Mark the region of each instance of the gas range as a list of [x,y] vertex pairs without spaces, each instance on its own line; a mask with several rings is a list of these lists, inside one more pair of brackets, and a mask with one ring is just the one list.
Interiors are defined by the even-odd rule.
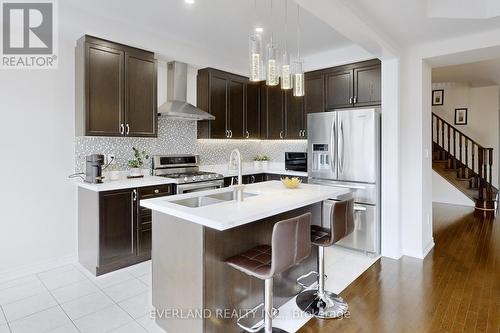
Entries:
[[199,155],[155,155],[153,158],[153,167],[152,174],[155,176],[159,176],[174,179],[176,184],[186,184],[202,182],[210,182],[215,180],[219,181],[223,181],[224,176],[220,174],[208,172],[199,171]]
[[204,181],[211,180],[224,179],[223,175],[214,173],[198,171],[192,171],[194,172],[177,173],[171,174],[167,174],[157,175],[160,176],[175,179],[177,184],[184,183],[188,183]]

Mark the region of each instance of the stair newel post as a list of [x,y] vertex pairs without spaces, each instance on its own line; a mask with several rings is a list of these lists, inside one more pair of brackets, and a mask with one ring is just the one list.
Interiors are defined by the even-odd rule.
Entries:
[[488,162],[489,174],[488,191],[490,195],[492,191],[492,174],[493,156],[493,150],[491,147],[488,151]]
[[483,182],[484,184],[483,177],[483,162],[484,154],[483,149],[482,147],[478,147],[478,160],[479,188],[479,200],[483,200],[483,195],[484,189]]

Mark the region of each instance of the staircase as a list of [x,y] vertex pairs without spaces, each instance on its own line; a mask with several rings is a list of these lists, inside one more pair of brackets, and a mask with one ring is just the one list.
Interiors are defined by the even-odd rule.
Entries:
[[455,187],[475,202],[476,211],[489,212],[495,212],[497,207],[498,197],[499,190],[492,185],[493,148],[485,148],[437,115],[433,112],[432,117],[433,164],[433,169]]

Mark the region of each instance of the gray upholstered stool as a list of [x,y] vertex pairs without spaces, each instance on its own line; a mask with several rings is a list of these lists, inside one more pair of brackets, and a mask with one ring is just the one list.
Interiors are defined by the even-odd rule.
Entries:
[[239,255],[230,258],[226,260],[229,265],[246,274],[265,281],[264,298],[264,324],[257,327],[244,327],[238,319],[238,325],[243,329],[249,332],[258,332],[273,333],[286,332],[280,329],[272,327],[272,320],[278,312],[273,309],[273,277],[289,269],[309,257],[311,250],[310,230],[311,224],[311,214],[309,213],[303,215],[276,223],[273,228],[271,246],[265,245],[261,245],[251,249]]
[[[327,227],[311,225],[311,237],[312,243],[318,247],[318,289],[314,290],[307,290],[300,293],[296,299],[296,303],[301,310],[318,318],[324,319],[337,318],[345,315],[348,309],[348,304],[339,296],[324,289],[325,278],[324,265],[324,249],[331,246],[354,231],[354,202],[351,198],[350,200],[331,202],[332,207],[330,211],[328,225]],[[317,272],[312,272],[299,278],[297,281],[304,287],[300,280]]]

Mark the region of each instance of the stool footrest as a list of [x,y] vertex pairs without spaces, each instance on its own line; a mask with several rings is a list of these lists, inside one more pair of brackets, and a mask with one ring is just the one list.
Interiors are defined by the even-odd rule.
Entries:
[[[319,273],[315,271],[310,272],[299,277],[298,277],[296,281],[298,285],[299,285],[304,289],[309,289],[311,288],[318,282],[319,278]],[[324,277],[325,281],[329,278],[328,277],[325,273]],[[311,280],[313,281],[308,281]]]
[[[252,333],[257,333],[263,328],[264,324],[263,318],[264,312],[264,303],[257,304],[257,306],[250,310],[242,316],[238,318],[237,323],[239,327],[247,332]],[[250,318],[261,318],[258,322],[250,326],[246,326],[243,322]],[[279,310],[273,307],[272,319],[276,318],[279,314]]]

